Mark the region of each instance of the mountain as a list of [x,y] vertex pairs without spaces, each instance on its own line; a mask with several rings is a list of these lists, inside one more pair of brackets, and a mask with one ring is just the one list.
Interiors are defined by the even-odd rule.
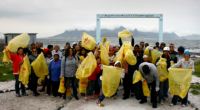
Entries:
[[[50,39],[55,40],[62,39],[71,40],[80,39],[82,35],[83,32],[86,32],[95,37],[96,35],[96,31],[94,30],[81,30],[75,29],[73,30],[67,30],[64,32],[60,34],[53,36],[47,38]],[[144,38],[153,39],[157,39],[158,35],[158,32],[146,32],[140,31],[137,29],[133,29],[135,30],[131,30],[129,31],[133,32],[133,35],[136,39],[137,37]],[[119,31],[121,31],[126,28],[120,26],[122,27],[120,27],[113,29],[101,29],[101,36],[110,37],[117,37]],[[164,40],[169,40],[180,39],[180,37],[175,33],[164,33],[163,36]]]
[[193,35],[181,36],[182,39],[191,40],[200,40],[200,35],[195,34],[191,34]]

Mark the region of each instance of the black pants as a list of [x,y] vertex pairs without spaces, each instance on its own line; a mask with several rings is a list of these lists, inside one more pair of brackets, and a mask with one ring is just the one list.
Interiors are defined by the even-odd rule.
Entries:
[[[152,83],[148,83],[148,86],[151,92],[151,102],[153,106],[157,106],[157,96],[156,87],[156,83],[154,80]],[[147,97],[146,96],[145,97],[143,93],[142,99],[143,101],[147,101]]]
[[59,82],[60,81],[51,81],[52,92],[53,96],[56,96],[54,97],[58,96]]
[[181,103],[187,105],[188,103],[188,92],[187,94],[182,100],[179,96],[175,95],[173,96],[172,101],[172,102],[175,106],[180,98],[181,99]]
[[[22,94],[23,94],[27,93],[25,91],[25,87],[19,80],[19,75],[14,75],[15,77],[15,88],[16,94],[20,94],[20,89],[21,87],[21,90]],[[20,87],[18,86],[22,86]]]
[[37,93],[37,84],[38,78],[35,74],[35,73],[32,72],[30,76],[30,80],[29,85],[30,89],[34,92],[32,93]]
[[136,99],[138,99],[138,100],[142,98],[143,94],[142,85],[142,81],[140,81],[134,84],[133,85],[133,90],[135,94]]
[[133,75],[134,74],[125,74],[125,76],[123,80],[124,93],[124,97],[129,97],[130,95],[131,90],[133,87],[132,81]]
[[89,80],[88,83],[87,90],[86,94],[87,92],[87,96],[89,96],[93,95],[93,94],[95,90],[95,80]]
[[[64,85],[66,89],[65,93],[67,92],[67,88],[72,88],[73,90],[73,96],[76,97],[77,97],[77,89],[75,81],[75,77],[66,77],[64,78],[65,84]],[[66,97],[66,93],[65,95],[64,93],[64,97]]]

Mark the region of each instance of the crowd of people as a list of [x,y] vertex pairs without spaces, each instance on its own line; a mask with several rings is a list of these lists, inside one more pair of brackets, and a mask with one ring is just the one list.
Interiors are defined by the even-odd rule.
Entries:
[[[73,97],[78,101],[80,96],[87,100],[97,98],[97,102],[96,102],[99,106],[103,106],[103,101],[105,97],[101,89],[101,83],[102,67],[99,48],[98,44],[94,50],[88,50],[82,47],[81,41],[77,42],[72,44],[72,45],[68,42],[65,44],[64,49],[60,49],[59,45],[49,45],[44,49],[42,43],[34,43],[30,45],[30,48],[18,48],[17,53],[11,53],[9,54],[13,64],[13,72],[16,81],[15,85],[16,97],[27,96],[26,88],[19,80],[19,74],[20,66],[23,62],[23,58],[27,55],[29,59],[30,63],[34,61],[41,52],[44,54],[48,66],[49,74],[45,78],[45,79],[42,83],[42,88],[39,90],[37,89],[38,85],[38,78],[34,72],[32,67],[29,81],[28,88],[32,91],[34,96],[40,95],[39,92],[44,92],[49,95],[52,95],[56,97],[63,97],[63,99],[71,98]],[[143,95],[142,88],[142,81],[133,84],[133,76],[135,71],[139,70],[146,81],[151,92],[150,96],[152,105],[153,108],[157,108],[157,103],[163,104],[169,96],[168,92],[169,88],[169,84],[167,79],[161,82],[159,81],[157,67],[157,62],[159,58],[153,64],[152,60],[151,55],[145,55],[144,52],[145,48],[149,48],[150,51],[154,49],[158,50],[162,53],[161,57],[166,59],[167,66],[167,70],[171,67],[189,68],[194,70],[194,62],[190,58],[190,52],[182,46],[178,47],[177,52],[173,43],[168,44],[156,42],[154,46],[149,46],[149,44],[145,42],[140,42],[139,44],[135,44],[133,37],[131,43],[133,47],[133,52],[138,62],[134,65],[129,65],[127,62],[123,63],[119,61],[114,61],[115,57],[123,43],[119,37],[119,46],[111,45],[109,47],[109,65],[119,67],[125,69],[123,78],[122,76],[123,81],[120,83],[123,87],[123,95],[122,99],[125,100],[134,96],[138,100],[141,105],[147,102],[147,97]],[[85,82],[80,80],[76,79],[76,71],[78,67],[87,55],[88,52],[93,52],[96,58],[97,66],[91,76],[87,78]],[[170,105],[175,105],[179,102],[181,102],[182,106],[186,106],[188,103],[188,94],[186,97],[182,99],[178,96],[173,96],[172,100]],[[59,93],[58,91],[61,77],[64,77],[64,83],[66,90],[64,94]],[[82,83],[80,82],[84,82],[85,86],[86,84],[85,89],[79,89]],[[71,96],[67,96],[66,93],[67,93],[71,88],[72,92]],[[172,66],[169,66],[172,62],[176,63]],[[113,97],[117,96],[117,91],[116,93]]]

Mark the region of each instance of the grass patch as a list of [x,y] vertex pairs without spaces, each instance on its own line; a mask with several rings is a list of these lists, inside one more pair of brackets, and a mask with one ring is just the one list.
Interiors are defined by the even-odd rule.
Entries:
[[14,78],[12,72],[12,66],[9,62],[9,64],[6,64],[2,63],[2,61],[3,53],[0,53],[0,81],[7,81],[15,79]]
[[194,95],[200,95],[200,84],[193,84],[189,87],[191,88],[191,93]]
[[199,59],[195,61],[195,71],[194,75],[198,77],[200,77],[200,59]]

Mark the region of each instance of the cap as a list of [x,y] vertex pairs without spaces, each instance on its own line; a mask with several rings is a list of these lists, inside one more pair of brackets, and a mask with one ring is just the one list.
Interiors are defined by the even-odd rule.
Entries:
[[187,48],[184,52],[184,55],[190,55],[189,49],[188,51]]
[[170,50],[169,47],[164,47],[163,51],[169,51]]
[[148,56],[147,55],[143,55],[143,58],[148,58]]

